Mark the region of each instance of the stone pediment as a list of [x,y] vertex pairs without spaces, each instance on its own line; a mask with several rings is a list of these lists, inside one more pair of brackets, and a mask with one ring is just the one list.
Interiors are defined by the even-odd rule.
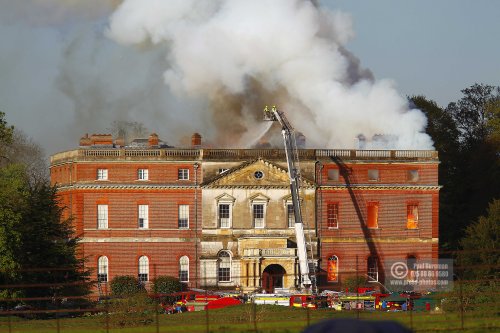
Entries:
[[[244,163],[227,171],[220,175],[202,184],[203,187],[250,187],[254,188],[265,187],[277,187],[281,188],[285,187],[289,187],[290,183],[288,174],[288,170],[268,161],[262,159],[258,159],[253,161]],[[314,187],[313,182],[302,178],[302,182],[301,186],[310,187]]]
[[214,199],[218,202],[235,202],[236,199],[232,196],[228,194],[224,193],[224,194],[218,196]]

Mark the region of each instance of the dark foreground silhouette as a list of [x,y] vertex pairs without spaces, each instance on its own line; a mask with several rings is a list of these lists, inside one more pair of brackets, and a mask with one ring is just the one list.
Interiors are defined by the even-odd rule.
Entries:
[[413,332],[398,323],[390,321],[368,321],[353,319],[335,319],[331,320],[323,321],[310,326],[303,331],[303,333],[368,333],[409,333]]

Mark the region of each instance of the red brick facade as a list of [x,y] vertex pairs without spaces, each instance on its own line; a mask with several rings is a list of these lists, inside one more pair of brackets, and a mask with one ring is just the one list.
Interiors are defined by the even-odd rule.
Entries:
[[[133,149],[86,146],[79,149],[54,155],[51,159],[51,181],[58,186],[62,205],[67,206],[66,215],[73,217],[77,235],[81,238],[81,255],[87,258],[87,266],[93,270],[96,277],[99,258],[104,256],[108,258],[107,281],[118,275],[139,275],[139,257],[146,256],[149,264],[148,281],[159,275],[179,276],[180,258],[186,256],[189,260],[189,286],[198,286],[201,277],[199,260],[204,254],[201,246],[203,210],[216,208],[202,207],[203,191],[203,178],[218,177],[216,169],[227,165],[230,170],[257,157],[272,160],[281,165],[286,164],[281,150],[225,150],[157,148]],[[368,274],[368,257],[377,257],[379,278],[383,282],[384,259],[414,257],[418,259],[437,258],[439,194],[437,153],[430,151],[376,151],[300,150],[302,175],[313,182],[316,188],[315,201],[316,237],[318,245],[314,254],[322,276],[319,281],[321,288],[338,289],[346,278],[355,274]],[[328,259],[336,255],[338,272],[337,281],[327,281],[326,275]],[[181,223],[179,213],[181,204],[188,212]],[[139,180],[139,169],[147,170],[147,180]],[[148,213],[141,221],[140,209]],[[376,223],[375,228],[368,228],[368,223]]]

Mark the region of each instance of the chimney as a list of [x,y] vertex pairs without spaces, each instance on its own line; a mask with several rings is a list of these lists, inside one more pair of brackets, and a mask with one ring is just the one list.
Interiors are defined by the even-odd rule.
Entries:
[[159,144],[159,139],[157,134],[155,133],[150,134],[150,135],[148,139],[148,146],[151,147],[157,147]]
[[90,138],[89,137],[88,133],[86,133],[85,136],[80,139],[79,145],[82,146],[91,146],[92,142]]
[[363,150],[365,149],[366,145],[366,138],[363,134],[359,134],[357,137],[358,145],[358,149]]
[[126,146],[125,145],[125,141],[124,138],[120,137],[115,140],[115,145],[117,148],[122,147]]
[[92,145],[97,146],[112,146],[113,144],[112,134],[92,134],[92,135],[90,138]]
[[201,140],[202,138],[200,134],[198,133],[194,133],[191,138],[191,144],[192,148],[197,148],[201,147]]
[[304,149],[306,144],[306,138],[304,134],[300,132],[297,132],[296,137],[295,136],[297,148],[302,149]]

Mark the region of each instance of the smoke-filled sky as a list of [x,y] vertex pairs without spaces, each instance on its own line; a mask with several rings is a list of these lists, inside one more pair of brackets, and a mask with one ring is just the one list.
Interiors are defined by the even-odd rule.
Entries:
[[175,145],[195,131],[200,133],[216,147],[250,147],[267,131],[269,126],[261,121],[261,109],[266,104],[278,104],[298,130],[306,135],[309,147],[356,148],[356,138],[360,133],[369,139],[378,134],[385,134],[385,140],[368,143],[373,148],[429,149],[433,142],[424,134],[425,118],[419,110],[408,110],[405,95],[423,94],[444,106],[460,97],[460,90],[476,82],[500,85],[499,46],[494,37],[500,32],[500,3],[494,0],[440,0],[323,1],[275,0],[220,0],[206,1],[184,0],[0,0],[0,110],[6,113],[8,122],[20,128],[41,144],[48,154],[76,147],[82,134],[105,132],[115,120],[142,122],[152,132],[157,132],[163,140]]

